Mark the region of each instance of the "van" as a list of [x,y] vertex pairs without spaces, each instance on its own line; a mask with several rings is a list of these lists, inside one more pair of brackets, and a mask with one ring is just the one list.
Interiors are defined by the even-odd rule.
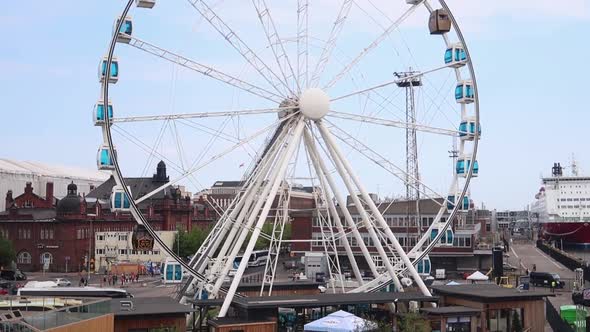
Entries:
[[555,273],[539,272],[530,272],[530,283],[536,286],[551,287],[553,281],[555,281],[558,288],[563,288],[565,283],[561,281],[559,275]]

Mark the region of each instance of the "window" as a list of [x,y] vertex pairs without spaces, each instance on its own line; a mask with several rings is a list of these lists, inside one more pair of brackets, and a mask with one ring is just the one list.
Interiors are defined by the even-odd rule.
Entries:
[[23,251],[24,252],[20,252],[17,257],[17,263],[22,264],[31,264],[32,258],[29,252]]
[[103,249],[96,249],[96,254],[99,255],[103,255],[105,254],[105,250]]
[[100,241],[104,241],[104,235],[97,235],[97,240]]
[[34,206],[33,207],[33,202],[29,200],[26,200],[24,203],[24,208],[33,208]]
[[118,237],[119,241],[125,241],[125,243],[128,239],[128,235],[124,234],[126,235],[119,235]]
[[47,252],[46,252],[40,255],[40,264],[44,264],[44,263],[47,259],[49,262],[49,264],[53,264],[53,255],[51,253]]
[[322,234],[320,233],[313,233],[312,236],[312,246],[322,246]]
[[0,228],[0,238],[8,238],[9,236],[8,230],[3,228]]
[[127,253],[127,250],[125,249],[119,249],[119,254],[124,255],[128,254]]
[[18,238],[19,239],[31,239],[31,229],[25,229],[19,228],[17,232]]

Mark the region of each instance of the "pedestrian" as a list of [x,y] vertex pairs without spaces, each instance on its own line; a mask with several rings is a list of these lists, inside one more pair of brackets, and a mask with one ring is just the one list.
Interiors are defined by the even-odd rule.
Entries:
[[553,293],[555,292],[556,282],[553,280],[551,283],[551,292]]
[[533,272],[536,272],[536,264],[533,264],[532,268]]
[[124,285],[125,277],[125,276],[122,272],[121,277],[121,281],[120,279],[121,283],[121,287],[122,286]]
[[139,274],[140,273],[136,274],[136,281],[138,284],[139,280]]

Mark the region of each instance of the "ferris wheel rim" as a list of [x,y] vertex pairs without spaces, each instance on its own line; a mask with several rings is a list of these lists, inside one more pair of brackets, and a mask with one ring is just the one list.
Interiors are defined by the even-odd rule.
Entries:
[[[150,225],[137,206],[135,200],[132,195],[127,186],[119,165],[113,142],[111,135],[111,124],[108,115],[105,119],[106,125],[106,129],[109,151],[115,165],[115,179],[117,183],[131,199],[132,214],[138,224]],[[479,115],[479,99],[477,85],[472,61],[469,53],[468,48],[461,31],[452,13],[449,9],[444,0],[438,0],[441,4],[448,12],[453,22],[453,26],[467,54],[467,59],[466,64],[469,69],[471,78],[473,82],[475,98],[474,97],[476,125],[480,126]],[[109,77],[111,73],[111,67],[117,42],[117,37],[124,20],[119,20],[112,38],[107,59],[106,70],[106,77],[103,83],[103,101],[104,105],[108,105],[109,81]],[[454,217],[459,211],[459,204],[456,204],[453,209],[448,219],[433,242],[436,244],[450,226]],[[465,184],[457,201],[460,202],[465,196],[469,189],[469,184],[473,175],[474,163],[470,162],[468,173],[465,179]],[[476,160],[479,137],[479,133],[476,129],[475,136],[473,145],[472,160]],[[432,249],[436,245],[432,245],[427,251],[421,251],[421,254],[414,259],[416,262],[426,256]],[[125,9],[120,17],[126,17],[134,0],[129,0]],[[196,276],[201,275],[196,272],[187,263],[186,269]],[[173,257],[182,261],[172,252],[166,252]],[[428,4],[428,0],[424,0],[419,3]],[[158,241],[156,235],[153,240]],[[443,197],[443,203],[447,199]]]

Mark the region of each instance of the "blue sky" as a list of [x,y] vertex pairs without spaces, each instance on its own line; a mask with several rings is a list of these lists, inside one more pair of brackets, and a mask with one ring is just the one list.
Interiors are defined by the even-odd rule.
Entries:
[[[479,86],[483,135],[480,145],[479,161],[481,174],[472,184],[472,196],[478,204],[485,203],[488,208],[521,208],[531,202],[538,187],[540,173],[547,175],[553,162],[559,161],[568,165],[574,152],[582,173],[590,174],[590,156],[587,151],[590,117],[587,104],[590,50],[587,40],[590,33],[590,3],[584,0],[550,1],[522,0],[518,1],[448,0],[461,26],[471,51]],[[4,143],[0,157],[94,168],[97,147],[101,141],[101,133],[91,122],[92,107],[99,95],[97,72],[98,61],[106,49],[114,20],[124,5],[123,1],[58,1],[49,2],[8,2],[0,14],[0,73],[0,99],[3,103],[0,137]],[[118,52],[121,62],[122,81],[114,87],[115,108],[125,110],[125,114],[150,114],[195,111],[195,107],[214,110],[244,108],[250,106],[251,99],[243,94],[225,91],[220,85],[127,47]],[[228,49],[183,0],[159,4],[151,11],[134,11],[135,33],[169,49],[215,65],[241,77],[253,77],[254,73]],[[422,38],[423,13],[410,20],[402,33],[404,43],[395,44],[402,50],[408,44],[416,54],[417,62],[431,68],[429,54],[445,52]],[[421,159],[425,175],[437,188],[445,186],[441,173],[451,167],[445,156],[447,144],[431,139],[432,151],[425,147]],[[342,32],[351,42],[338,47],[342,62],[355,53],[353,47],[376,36],[380,31],[370,24],[357,24],[358,15]],[[252,25],[258,23],[254,14],[245,15],[239,6],[226,6],[234,0],[217,1],[220,11],[246,35],[258,33]],[[247,161],[247,152],[229,158],[222,167],[206,170],[201,182],[208,185],[216,178],[239,177],[238,165]],[[384,178],[368,170],[368,165],[360,163],[357,169],[371,191],[395,191]],[[366,63],[359,72],[366,82],[378,83],[388,78],[374,63]],[[314,22],[332,21],[339,2],[325,0],[317,2],[322,15],[316,14]],[[190,133],[186,130],[185,148],[199,152],[202,133]],[[257,122],[245,121],[229,130],[236,134],[241,127],[246,134],[255,132]],[[148,127],[135,131],[137,136],[151,141],[158,126]],[[385,151],[389,143],[378,142],[368,134],[358,136]],[[129,154],[128,173],[136,173],[143,168]],[[288,11],[277,11],[277,18],[283,22],[293,18]],[[251,39],[254,49],[264,48],[263,33],[259,38]],[[338,92],[346,91],[354,85],[349,80]],[[374,60],[384,60],[388,53],[376,53]],[[285,25],[284,31],[293,31],[294,20]],[[160,147],[162,153],[174,154],[173,148]],[[433,123],[444,123],[441,117],[433,118]],[[213,121],[207,125],[218,127],[222,123]],[[321,36],[328,24],[318,29]],[[434,86],[443,81],[433,78]],[[411,62],[401,54],[399,60]],[[374,0],[377,5],[387,2]]]

